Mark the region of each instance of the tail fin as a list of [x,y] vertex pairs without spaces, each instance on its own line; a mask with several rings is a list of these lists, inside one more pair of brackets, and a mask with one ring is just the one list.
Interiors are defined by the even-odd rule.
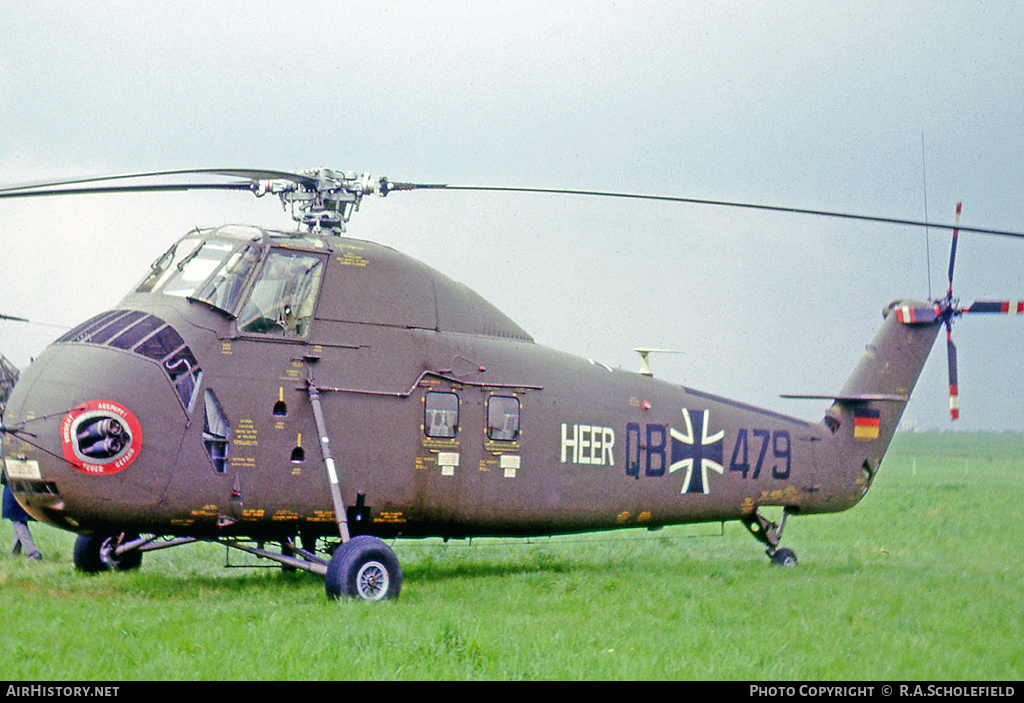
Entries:
[[908,401],[926,362],[942,324],[940,320],[928,320],[921,322],[907,322],[904,316],[892,313],[907,306],[924,307],[922,303],[908,303],[897,301],[887,306],[883,312],[884,323],[866,350],[861,360],[826,414],[825,422],[835,435],[848,436],[857,443],[868,442],[879,451],[879,461],[897,428]]
[[940,316],[902,314],[908,309],[923,310],[929,306],[919,303],[893,302],[883,310],[884,322],[840,393],[832,395],[788,395],[783,397],[830,399],[834,401],[824,416],[822,442],[817,446],[813,483],[809,484],[807,499],[798,506],[801,513],[838,512],[852,507],[866,494],[890,443],[944,321]]
[[824,424],[833,434],[833,441],[820,449],[827,453],[821,466],[821,503],[815,509],[829,512],[848,509],[857,503],[866,493],[887,450],[942,325],[942,320],[910,321],[903,315],[893,313],[909,303],[895,302],[885,308],[883,325],[867,348],[861,360],[825,415]]

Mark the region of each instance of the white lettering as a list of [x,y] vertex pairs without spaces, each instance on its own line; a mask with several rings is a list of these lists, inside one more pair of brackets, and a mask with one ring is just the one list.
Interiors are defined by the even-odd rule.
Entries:
[[578,459],[577,463],[582,464],[590,464],[591,462],[589,454],[590,444],[590,438],[591,426],[587,425],[578,425],[580,441],[578,451]]
[[[560,437],[560,459],[561,463],[598,466],[614,466],[614,457],[615,433],[612,428],[595,425],[573,424],[571,432],[568,424],[562,422]],[[568,450],[572,449],[571,456]]]
[[567,433],[567,425],[564,423],[561,424],[561,463],[567,463],[567,449],[570,445],[573,450],[572,459],[572,463],[576,463],[577,454],[576,453],[577,442],[576,437],[578,434],[578,426],[574,426],[574,438],[569,440]]
[[[613,449],[615,441],[615,434],[612,428],[604,427],[606,428],[602,428],[602,436],[603,454],[601,464],[613,465],[614,463]],[[604,460],[606,456],[607,461]]]

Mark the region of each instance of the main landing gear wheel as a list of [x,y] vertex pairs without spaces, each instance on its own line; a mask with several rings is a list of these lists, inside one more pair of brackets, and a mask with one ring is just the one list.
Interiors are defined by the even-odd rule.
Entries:
[[371,601],[398,598],[401,587],[402,574],[399,562],[392,549],[376,537],[361,535],[352,538],[337,548],[331,557],[325,577],[325,588],[328,598],[350,597]]
[[117,555],[115,551],[118,546],[132,540],[137,539],[137,535],[126,533],[120,533],[113,535],[81,535],[76,539],[73,551],[73,559],[75,567],[79,570],[86,573],[96,573],[109,570],[125,571],[140,568],[142,559],[142,551],[134,550]]

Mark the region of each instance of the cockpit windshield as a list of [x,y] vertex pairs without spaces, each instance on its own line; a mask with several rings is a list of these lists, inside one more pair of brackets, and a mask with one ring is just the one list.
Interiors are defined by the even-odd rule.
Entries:
[[203,302],[233,315],[245,285],[259,258],[255,242],[258,238],[247,230],[244,236],[233,236],[223,228],[213,237],[208,231],[185,237],[172,246],[153,266],[149,276],[136,288],[137,292],[153,292],[192,299]]

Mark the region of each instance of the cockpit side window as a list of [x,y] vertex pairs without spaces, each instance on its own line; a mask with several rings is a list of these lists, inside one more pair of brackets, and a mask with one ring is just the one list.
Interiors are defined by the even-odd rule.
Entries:
[[238,330],[244,333],[267,334],[297,337],[306,336],[313,315],[324,267],[324,259],[315,255],[289,251],[277,250],[267,256],[262,271],[238,317]]

